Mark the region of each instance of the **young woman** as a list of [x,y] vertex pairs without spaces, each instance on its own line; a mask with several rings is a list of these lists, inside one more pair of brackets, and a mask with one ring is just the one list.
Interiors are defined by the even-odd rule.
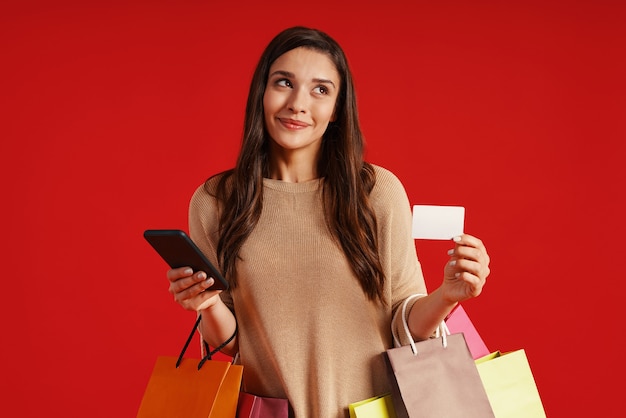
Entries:
[[[192,196],[189,212],[189,229],[192,237],[209,259],[221,268],[230,285],[229,291],[206,291],[214,279],[186,267],[169,270],[170,291],[179,304],[202,315],[200,333],[213,348],[235,335],[223,351],[230,355],[239,354],[238,360],[244,367],[244,390],[261,396],[288,398],[292,415],[299,418],[347,417],[348,404],[390,391],[382,353],[392,346],[391,321],[394,312],[410,294],[427,293],[411,232],[411,206],[402,184],[390,171],[363,161],[363,138],[360,130],[353,81],[344,52],[334,40],[321,31],[295,26],[278,34],[264,50],[253,77],[246,108],[243,143],[235,168],[211,177]],[[440,287],[413,303],[406,320],[415,339],[427,339],[457,303],[480,294],[489,272],[489,258],[481,240],[469,235],[456,236]]]

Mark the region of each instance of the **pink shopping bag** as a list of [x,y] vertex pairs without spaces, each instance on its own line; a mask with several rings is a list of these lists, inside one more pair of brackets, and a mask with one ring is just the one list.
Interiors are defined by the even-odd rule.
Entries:
[[446,325],[451,334],[458,333],[463,333],[467,344],[473,359],[475,360],[481,357],[488,355],[490,352],[474,325],[467,314],[463,307],[459,304],[448,316],[445,320]]

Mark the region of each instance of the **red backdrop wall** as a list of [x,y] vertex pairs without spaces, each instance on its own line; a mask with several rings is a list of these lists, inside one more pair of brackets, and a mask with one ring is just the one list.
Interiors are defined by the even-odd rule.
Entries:
[[[17,416],[134,417],[156,356],[177,354],[195,315],[176,306],[166,289],[165,266],[141,238],[145,228],[187,228],[187,204],[192,192],[208,175],[232,166],[238,149],[247,87],[256,61],[269,38],[288,25],[303,24],[326,30],[344,46],[354,71],[369,160],[393,170],[404,183],[412,203],[465,205],[466,231],[484,239],[492,258],[492,274],[482,296],[464,305],[491,350],[525,349],[549,417],[618,416],[619,386],[606,381],[624,373],[621,305],[624,291],[624,177],[626,97],[624,49],[626,10],[620,1],[491,1],[335,2],[293,3],[172,1],[116,2],[3,2],[0,15],[1,77],[2,264],[3,268],[1,403]],[[448,243],[416,242],[429,287],[438,286]]]

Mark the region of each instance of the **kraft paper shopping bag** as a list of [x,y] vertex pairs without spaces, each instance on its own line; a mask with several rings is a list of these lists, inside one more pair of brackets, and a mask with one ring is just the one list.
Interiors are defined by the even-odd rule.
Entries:
[[395,348],[388,349],[385,353],[389,368],[389,374],[392,385],[392,397],[397,418],[415,417],[432,418],[493,418],[494,415],[474,361],[462,333],[450,334],[443,321],[440,325],[438,335],[434,338],[418,342],[414,342],[406,321],[406,307],[410,300],[423,295],[415,295],[406,299],[394,316],[393,324],[397,315],[401,313],[405,337],[411,344],[399,347],[400,338],[394,334]]

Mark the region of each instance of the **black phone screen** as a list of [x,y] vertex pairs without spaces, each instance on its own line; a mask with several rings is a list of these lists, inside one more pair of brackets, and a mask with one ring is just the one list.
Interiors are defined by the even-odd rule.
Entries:
[[171,268],[176,268],[188,266],[194,270],[194,272],[203,271],[210,277],[214,278],[215,282],[210,290],[219,290],[228,289],[228,283],[217,269],[206,257],[191,239],[184,231],[175,229],[149,229],[144,232],[144,237],[148,242]]

